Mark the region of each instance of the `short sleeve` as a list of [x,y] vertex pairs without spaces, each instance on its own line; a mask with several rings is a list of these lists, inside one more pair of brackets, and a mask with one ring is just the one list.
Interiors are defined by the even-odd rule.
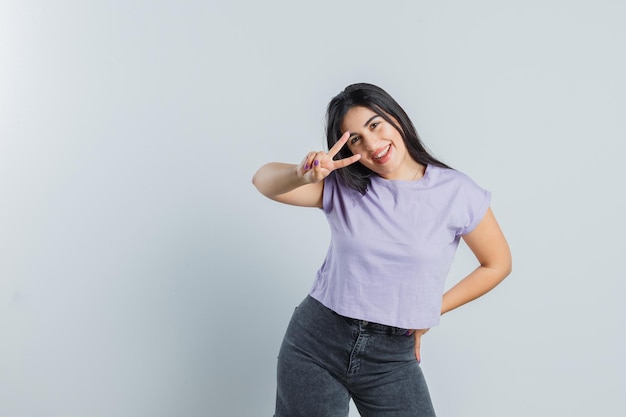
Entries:
[[331,212],[333,208],[334,196],[336,194],[338,186],[337,181],[337,174],[333,171],[324,180],[323,186],[322,203],[322,210],[327,214]]
[[464,196],[466,199],[467,216],[468,222],[459,230],[459,235],[464,235],[470,233],[481,221],[489,208],[491,200],[491,194],[489,191],[482,188],[468,178],[469,181],[464,185]]
[[350,207],[354,207],[362,196],[358,191],[348,188],[336,171],[332,171],[324,180],[322,195],[322,210],[327,215],[331,215],[333,211],[342,210],[340,211],[345,211]]

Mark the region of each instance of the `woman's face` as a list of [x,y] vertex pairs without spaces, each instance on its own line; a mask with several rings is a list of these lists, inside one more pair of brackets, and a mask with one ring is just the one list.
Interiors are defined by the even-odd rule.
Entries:
[[416,170],[421,166],[410,157],[403,139],[399,131],[382,117],[367,107],[355,106],[346,113],[341,126],[343,132],[350,131],[350,136],[346,145],[353,154],[360,154],[361,158],[359,162],[382,177],[388,179],[395,179],[410,180],[416,178]]

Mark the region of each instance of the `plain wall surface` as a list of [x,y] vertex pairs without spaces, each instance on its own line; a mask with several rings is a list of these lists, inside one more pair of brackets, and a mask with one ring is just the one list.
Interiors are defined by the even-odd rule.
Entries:
[[[0,417],[269,416],[273,414],[276,354],[292,310],[306,294],[327,249],[329,234],[322,211],[280,205],[259,195],[250,182],[255,169],[267,161],[299,162],[306,152],[324,148],[323,119],[326,103],[349,83],[370,82],[385,88],[406,109],[432,153],[493,192],[492,207],[512,247],[514,273],[487,296],[448,315],[423,338],[423,367],[439,417],[542,416],[621,416],[626,406],[626,326],[624,252],[626,113],[625,2],[613,1],[315,1],[30,1],[0,1]],[[470,252],[462,245],[447,282],[452,285],[477,265]]]

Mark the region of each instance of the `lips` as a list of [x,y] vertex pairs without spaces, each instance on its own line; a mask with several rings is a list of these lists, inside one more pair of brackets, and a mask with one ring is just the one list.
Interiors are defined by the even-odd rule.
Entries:
[[372,152],[372,157],[371,157],[373,161],[374,162],[378,164],[383,164],[387,162],[391,157],[392,152],[391,145],[391,144],[383,148],[376,150],[373,154]]

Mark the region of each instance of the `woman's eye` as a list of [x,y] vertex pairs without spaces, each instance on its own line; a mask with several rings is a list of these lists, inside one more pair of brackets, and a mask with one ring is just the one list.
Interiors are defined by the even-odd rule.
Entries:
[[372,129],[376,128],[379,124],[379,122],[375,122],[371,124],[370,127]]
[[361,138],[357,136],[353,137],[352,137],[350,141],[351,144],[354,144]]

